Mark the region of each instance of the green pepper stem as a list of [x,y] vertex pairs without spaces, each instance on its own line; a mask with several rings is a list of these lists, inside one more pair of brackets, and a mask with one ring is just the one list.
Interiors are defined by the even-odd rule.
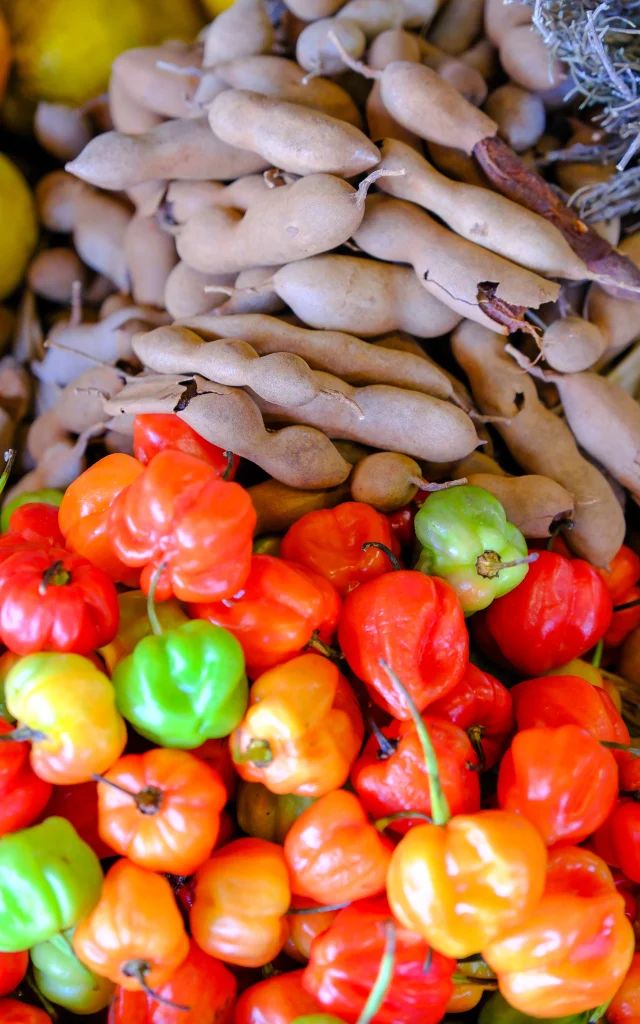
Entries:
[[476,559],[475,566],[478,575],[484,578],[492,579],[497,577],[502,570],[514,567],[531,564],[539,558],[539,552],[532,552],[522,558],[504,562],[501,558],[498,552],[491,550],[486,550]]
[[434,825],[446,825],[450,818],[450,811],[447,800],[442,788],[436,754],[426,726],[408,690],[384,659],[380,659],[379,663],[390,679],[400,692],[406,703],[415,726],[424,755],[427,769],[432,816]]
[[342,660],[344,656],[341,651],[330,646],[319,638],[318,631],[314,631],[310,639],[306,645],[305,649],[309,648],[321,654],[331,660]]
[[604,645],[604,640],[605,639],[601,638],[596,645],[594,653],[591,664],[596,669],[600,668]]
[[418,819],[433,824],[432,818],[423,812],[401,811],[376,820],[373,824],[377,831],[383,832],[394,821]]
[[290,908],[287,912],[287,916],[293,915],[300,916],[305,916],[318,914],[328,912],[338,911],[346,908],[350,906],[352,902],[344,902],[335,904],[316,906],[318,907],[298,908]]
[[391,757],[396,752],[398,745],[398,740],[391,740],[385,736],[375,720],[372,713],[368,713],[367,720],[372,732],[376,739],[380,748],[377,755],[378,760],[385,760]]
[[634,608],[640,606],[640,599],[636,599],[632,601],[630,601],[620,605],[614,606],[613,611],[618,612]]
[[234,752],[233,759],[235,763],[240,764],[250,762],[255,764],[259,767],[268,765],[273,759],[273,754],[271,746],[268,740],[255,738],[250,741],[246,751]]
[[222,480],[228,481],[230,477],[233,470],[234,458],[234,453],[229,450],[225,450],[223,454],[226,459],[227,463],[226,467],[222,475]]
[[65,586],[71,582],[71,575],[69,571],[65,569],[62,560],[55,560],[47,569],[44,573],[38,588],[38,592],[41,596],[45,595],[49,586]]
[[192,1007],[175,1003],[163,997],[150,988],[146,981],[146,976],[151,969],[151,965],[146,961],[139,959],[133,959],[122,965],[121,971],[127,977],[133,978],[137,980],[142,990],[150,997],[162,1005],[172,1009],[184,1012],[189,1012]]
[[485,730],[484,726],[480,725],[472,725],[466,731],[472,746],[478,758],[478,766],[471,766],[481,772],[485,771],[486,767],[486,760],[484,748],[482,742]]
[[14,463],[17,455],[17,450],[10,448],[4,452],[4,461],[5,459],[4,467],[0,476],[0,494],[3,492],[13,468]]
[[162,573],[167,569],[167,562],[162,562],[156,570],[152,578],[149,590],[147,602],[147,614],[153,634],[158,637],[162,636],[163,631],[158,618],[155,605],[155,596],[157,587]]
[[47,739],[47,735],[38,730],[33,729],[27,726],[21,726],[8,733],[0,735],[0,742],[41,742]]
[[98,783],[102,783],[125,795],[131,797],[135,802],[138,810],[144,815],[151,816],[159,812],[162,806],[164,793],[158,787],[148,786],[136,793],[102,775],[97,774],[93,774],[92,779]]
[[487,990],[496,990],[498,987],[497,979],[493,978],[481,978],[471,975],[467,976],[459,972],[454,972],[452,976],[452,980],[454,984],[463,985],[475,985],[483,988]]
[[393,571],[398,571],[402,570],[402,565],[389,547],[380,542],[372,541],[374,542],[365,542],[360,549],[364,552],[373,547],[383,552],[387,557],[391,563]]
[[369,1024],[378,1012],[384,1001],[392,981],[395,967],[396,932],[393,921],[384,922],[385,938],[385,946],[375,981],[365,1005],[355,1024]]
[[600,740],[600,744],[607,749],[620,750],[626,751],[634,757],[640,757],[640,749],[634,747],[630,745],[627,745],[612,741],[608,741]]

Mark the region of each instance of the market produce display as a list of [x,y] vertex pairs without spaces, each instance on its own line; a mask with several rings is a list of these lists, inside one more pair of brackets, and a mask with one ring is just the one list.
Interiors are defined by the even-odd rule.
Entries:
[[[636,16],[598,21],[607,5],[491,0],[142,0],[0,0],[0,212],[4,230],[0,275],[0,1024],[334,1024],[437,1024],[455,1019],[482,1024],[635,1024],[640,1018],[640,585],[640,234],[632,205],[607,219],[590,216],[579,191],[637,171],[637,150],[567,49],[567,7],[586,20],[583,48],[633,106],[640,79],[622,63]],[[624,166],[592,162],[607,144]],[[565,35],[555,44],[548,33],[559,18]]]

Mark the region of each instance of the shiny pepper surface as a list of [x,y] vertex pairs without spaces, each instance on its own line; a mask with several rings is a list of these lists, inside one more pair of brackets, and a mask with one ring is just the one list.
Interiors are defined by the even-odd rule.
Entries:
[[126,742],[126,727],[115,706],[115,694],[109,679],[88,659],[76,654],[43,653],[30,655],[19,660],[6,677],[5,690],[8,710],[20,723],[34,732],[31,759],[33,769],[39,777],[54,784],[80,783],[90,780],[93,774],[107,770],[121,754]]
[[29,948],[76,924],[89,914],[99,899],[103,880],[102,871],[97,857],[87,844],[82,841],[67,820],[51,817],[40,825],[3,837],[0,841],[0,952],[15,952]]
[[299,970],[269,978],[250,987],[241,995],[236,1006],[234,1017],[234,1024],[290,1024],[301,1015],[309,1015],[319,1013],[320,1007],[316,1000],[306,992],[302,985],[303,970]]
[[153,578],[162,564],[167,565],[159,579],[156,593],[159,601],[174,596],[183,601],[202,602],[230,598],[242,588],[249,574],[256,514],[247,491],[236,483],[222,481],[212,467],[197,457],[166,449],[155,456],[140,476],[117,495],[110,508],[108,522],[109,539],[116,555],[128,566],[142,567],[141,588],[148,593]]
[[341,609],[341,601],[335,589],[324,577],[302,566],[267,554],[252,556],[250,573],[241,591],[233,597],[220,602],[191,605],[192,614],[229,630],[239,641],[243,648],[249,676],[255,678],[271,668],[299,654],[315,636],[324,643],[330,642],[337,628]]
[[282,847],[253,837],[231,842],[215,853],[199,870],[196,877],[196,895],[190,918],[193,937],[201,948],[222,961],[246,967],[260,967],[270,962],[281,950],[288,936],[288,927],[285,915],[289,907],[291,894],[288,874]]
[[344,595],[358,585],[390,571],[391,565],[385,553],[376,547],[370,547],[363,551],[363,544],[370,542],[380,543],[398,554],[399,548],[386,517],[368,505],[360,502],[345,502],[332,509],[323,509],[307,513],[291,526],[282,541],[281,550],[282,558],[305,566],[329,580],[340,595]]
[[410,716],[405,700],[390,681],[379,661],[384,660],[402,680],[420,711],[452,690],[462,678],[468,661],[468,636],[461,607],[454,591],[445,581],[416,572],[400,570],[383,575],[351,592],[345,600],[338,634],[339,644],[352,671],[365,682],[372,699],[396,718],[407,720]]
[[295,960],[305,963],[309,960],[312,943],[317,937],[327,931],[337,915],[340,911],[330,910],[323,911],[321,905],[306,897],[293,896],[290,910],[313,909],[313,913],[303,914],[290,912],[287,919],[289,927],[289,937],[282,951]]
[[72,944],[73,929],[67,932],[59,933],[50,939],[35,946],[30,952],[34,973],[34,980],[38,989],[46,999],[76,1014],[82,1015],[96,1013],[103,1009],[110,1003],[115,987],[112,982],[95,974],[79,961],[74,952]]
[[251,688],[249,707],[243,721],[231,736],[231,750],[238,773],[247,781],[260,781],[275,793],[319,797],[340,787],[348,777],[350,768],[362,744],[363,724],[357,700],[348,682],[333,663],[321,655],[308,653],[270,670],[260,677]]
[[0,1020],[1,1024],[52,1024],[51,1017],[43,1011],[31,1005],[12,999],[2,999],[0,1002]]
[[143,637],[131,654],[118,662],[113,674],[113,685],[119,710],[140,734],[161,746],[190,749],[200,746],[206,739],[226,736],[238,725],[246,709],[248,689],[241,646],[229,632],[207,622],[195,620],[156,636]]
[[[111,676],[117,664],[125,657],[133,652],[139,641],[153,632],[147,613],[148,598],[141,590],[123,591],[118,594],[119,618],[118,628],[115,636],[109,644],[101,648],[99,652],[105,663]],[[174,629],[188,622],[189,618],[178,601],[171,599],[157,605],[155,611],[160,627],[165,630]]]
[[447,719],[468,733],[476,750],[481,749],[485,768],[490,768],[497,763],[515,727],[512,694],[494,677],[469,663],[460,682],[440,700],[429,706],[430,714]]
[[229,464],[226,451],[204,439],[175,413],[136,414],[133,424],[133,448],[136,459],[144,466],[148,465],[154,456],[165,450],[177,451],[197,457],[209,464],[219,476],[232,480],[240,458],[234,456],[228,476]]
[[478,638],[488,654],[501,656],[516,670],[526,676],[537,676],[580,656],[593,647],[605,634],[612,617],[612,603],[605,584],[596,569],[583,560],[577,559],[570,560],[551,552],[543,551],[531,566],[525,579],[515,590],[494,602],[487,610],[479,626]]
[[510,690],[519,730],[543,727],[551,728],[571,724],[586,730],[598,740],[626,744],[630,742],[628,729],[608,694],[601,688],[576,675],[549,675],[519,683]]
[[7,995],[16,989],[25,976],[29,963],[29,956],[27,950],[13,953],[4,952],[0,952],[0,997]]
[[640,1019],[640,953],[635,953],[628,971],[622,984],[614,996],[606,1012],[606,1017],[610,1024],[623,1024]]
[[589,733],[575,725],[566,725],[555,728],[527,729],[517,733],[501,762],[498,780],[498,802],[503,809],[522,815],[534,824],[549,847],[559,843],[580,843],[603,823],[613,808],[618,790],[618,769],[611,752]]
[[91,914],[77,926],[73,939],[73,947],[78,958],[96,973],[132,991],[140,990],[142,981],[152,990],[168,981],[189,953],[189,941],[169,883],[165,877],[141,868],[126,859],[120,859],[110,869],[105,879],[100,899]]
[[640,805],[635,800],[622,797],[615,804],[606,820],[596,832],[593,839],[596,852],[610,865],[621,869],[628,878],[640,884]]
[[477,486],[462,485],[429,494],[415,518],[415,533],[423,549],[416,567],[421,571],[445,579],[456,591],[464,612],[468,615],[485,608],[496,598],[508,593],[520,584],[528,571],[528,564],[500,568],[505,564],[527,557],[527,544],[521,532],[507,520],[503,507],[493,495]]
[[471,815],[458,815],[445,826],[419,825],[410,830],[394,850],[387,878],[387,889],[390,905],[396,917],[408,928],[421,934],[434,949],[447,956],[462,958],[478,952],[492,939],[510,927],[527,920],[538,904],[545,884],[546,851],[542,840],[534,827],[520,816],[499,810],[487,810]]
[[[16,831],[29,825],[39,816],[49,801],[52,791],[52,785],[39,778],[32,769],[29,760],[30,748],[28,742],[0,742],[0,836]],[[0,717],[0,737],[13,731],[12,726]]]
[[501,993],[515,1009],[536,1017],[553,1017],[584,1012],[607,1002],[613,997],[627,973],[634,951],[634,931],[626,918],[623,897],[618,894],[607,866],[597,855],[578,847],[561,847],[550,851],[544,895],[538,905],[521,924],[500,934],[483,948],[483,957],[497,975]]
[[[413,722],[395,722],[381,730],[389,746],[381,748],[375,734],[369,738],[362,754],[354,764],[351,774],[352,784],[368,813],[375,819],[406,812],[407,817],[389,823],[389,828],[403,834],[420,819],[410,819],[410,811],[416,811],[430,816],[432,811],[429,787],[429,778],[420,741]],[[455,725],[444,720],[424,716],[437,757],[441,786],[452,814],[470,813],[480,809],[480,787],[477,768],[478,758],[467,735]]]
[[361,802],[352,794],[343,790],[337,790],[321,798],[298,818],[285,839],[284,850],[291,877],[292,892],[298,895],[307,896],[321,904],[341,903],[376,895],[384,891],[386,876],[390,858],[390,843],[380,835],[369,821]]
[[59,528],[57,507],[45,502],[33,501],[19,506],[12,512],[8,527],[9,535],[20,537],[26,540],[39,542],[45,545],[65,548],[64,538]]
[[[387,899],[382,897],[360,901],[339,912],[330,928],[312,944],[309,963],[303,974],[303,986],[324,1008],[350,1024],[355,1024],[372,989],[385,947],[385,923],[391,918]],[[453,989],[452,976],[456,962],[431,951],[425,940],[418,934],[398,925],[396,929],[395,956],[392,980],[380,1008],[373,1019],[378,1024],[439,1024]],[[425,963],[429,955],[431,960],[425,970]]]

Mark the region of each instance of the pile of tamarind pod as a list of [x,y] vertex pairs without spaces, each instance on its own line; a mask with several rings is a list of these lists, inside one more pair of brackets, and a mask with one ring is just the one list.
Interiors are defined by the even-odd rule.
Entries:
[[83,468],[87,447],[129,452],[133,417],[144,412],[175,412],[203,437],[260,468],[270,478],[252,487],[260,532],[283,531],[303,513],[354,497],[386,512],[404,507],[426,483],[465,477],[495,494],[526,537],[546,537],[561,525],[569,547],[596,565],[606,567],[625,537],[625,498],[640,501],[639,351],[631,347],[640,333],[640,234],[627,234],[621,221],[584,224],[566,202],[573,190],[616,169],[564,162],[548,181],[537,169],[546,153],[596,130],[572,103],[569,71],[549,57],[526,3],[483,0],[286,0],[286,9],[255,0],[236,0],[191,45],[176,42],[124,52],[114,61],[108,97],[89,112],[41,105],[35,123],[39,141],[66,166],[41,178],[35,195],[46,241],[32,263],[15,330],[13,355],[0,365],[0,428],[5,414],[15,430],[29,403],[3,378],[29,365],[35,385],[35,418],[27,429],[22,457],[26,474],[8,496],[45,486],[65,487]]

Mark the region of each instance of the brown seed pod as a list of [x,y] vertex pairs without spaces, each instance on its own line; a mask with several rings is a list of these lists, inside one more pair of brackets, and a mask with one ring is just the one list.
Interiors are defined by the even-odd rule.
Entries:
[[524,152],[537,144],[544,133],[546,124],[546,112],[542,101],[539,96],[512,83],[507,83],[492,91],[483,107],[489,117],[497,123],[499,135],[517,152]]
[[512,476],[478,473],[469,475],[468,483],[485,489],[500,501],[504,508],[508,521],[512,523],[528,538],[542,538],[550,536],[550,529],[560,522],[568,524],[572,521],[575,507],[573,495],[555,481],[548,477],[536,475]]
[[484,0],[450,0],[447,4],[442,6],[429,33],[429,41],[446,53],[456,56],[460,55],[469,48],[480,34],[483,20]]
[[27,279],[30,286],[37,295],[50,301],[66,305],[71,302],[73,284],[78,281],[84,290],[89,278],[87,269],[73,249],[62,247],[40,251],[28,268]]
[[436,71],[441,78],[446,81],[459,91],[467,100],[477,106],[481,106],[487,96],[488,89],[485,81],[480,73],[462,61],[441,50],[431,42],[420,37],[420,43],[422,62],[428,67]]
[[541,346],[546,362],[554,369],[564,373],[573,373],[582,371],[596,364],[606,350],[606,342],[600,330],[594,325],[579,317],[564,317],[553,322],[546,330],[541,342]]
[[296,59],[299,65],[307,71],[316,74],[329,76],[343,73],[347,68],[330,36],[335,33],[346,51],[354,60],[358,60],[365,51],[367,41],[364,33],[357,23],[347,18],[335,18],[331,17],[312,22],[303,29],[298,38],[296,45]]
[[211,275],[202,273],[189,267],[185,262],[179,261],[167,276],[164,293],[164,307],[173,319],[178,319],[205,314],[225,302],[227,297],[225,293],[206,292],[208,286],[232,287],[235,279],[234,274]]
[[133,99],[126,89],[122,81],[112,75],[109,90],[109,112],[113,130],[130,135],[146,134],[164,122],[162,116],[150,110]]
[[200,81],[198,70],[202,61],[202,47],[173,40],[161,46],[148,46],[129,49],[117,56],[112,66],[111,89],[115,80],[120,83],[130,98],[141,107],[165,118],[193,117],[192,99]]
[[500,62],[505,73],[516,83],[526,89],[534,91],[542,91],[552,89],[565,81],[566,73],[562,64],[557,60],[553,59],[538,31],[532,25],[517,25],[504,34],[499,44]]
[[308,491],[290,487],[273,479],[248,487],[247,489],[257,515],[257,522],[254,531],[255,536],[267,533],[284,533],[304,515],[310,512],[333,507],[349,499],[350,493],[348,482],[327,490]]
[[232,6],[221,12],[205,32],[203,67],[213,67],[223,62],[243,57],[270,52],[273,44],[273,27],[264,0],[235,0]]
[[34,133],[41,146],[59,160],[70,160],[75,158],[90,141],[94,133],[89,119],[82,111],[63,104],[49,103],[42,101],[37,106],[34,118]]
[[[371,44],[368,55],[369,67],[382,70],[392,61],[403,60],[419,62],[421,58],[420,43],[415,35],[400,28],[388,30],[377,36]],[[374,81],[366,101],[366,115],[370,138],[377,140],[385,138],[398,139],[421,152],[422,148],[421,141],[418,136],[397,122],[388,112],[382,100],[379,81]]]
[[172,270],[178,261],[174,239],[161,229],[154,217],[147,217],[136,213],[127,226],[124,239],[124,253],[131,284],[131,294],[136,304],[153,306],[163,309],[166,283]]
[[516,0],[485,0],[484,9],[484,24],[485,34],[494,45],[499,46],[503,38],[514,28],[521,25],[527,25],[531,23],[532,9],[527,3]]

